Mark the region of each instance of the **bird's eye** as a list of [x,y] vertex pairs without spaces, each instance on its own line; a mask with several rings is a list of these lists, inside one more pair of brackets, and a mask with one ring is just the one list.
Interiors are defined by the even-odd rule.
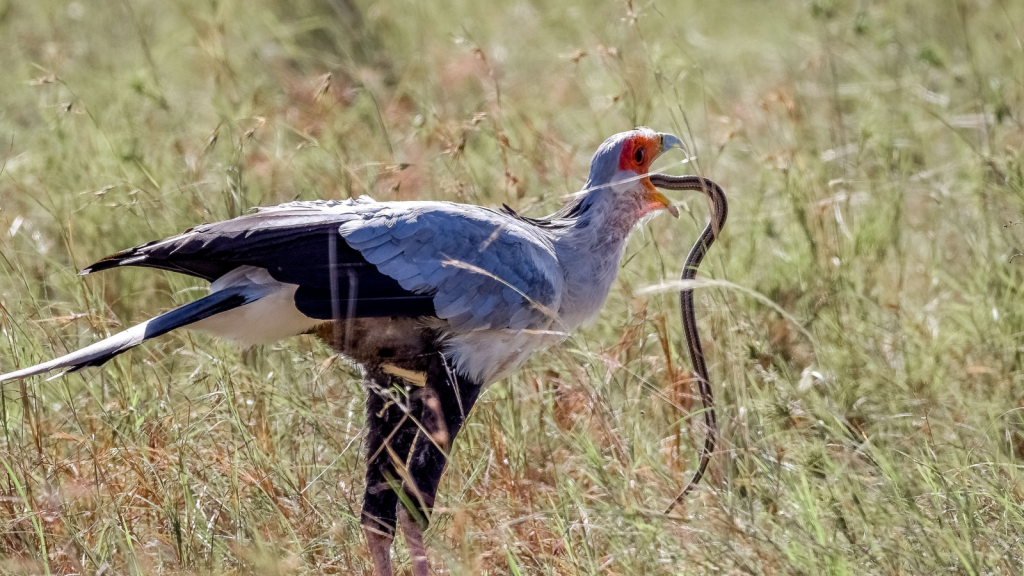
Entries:
[[641,147],[636,149],[634,153],[634,159],[637,164],[642,164],[644,160],[645,155],[645,151],[643,147]]

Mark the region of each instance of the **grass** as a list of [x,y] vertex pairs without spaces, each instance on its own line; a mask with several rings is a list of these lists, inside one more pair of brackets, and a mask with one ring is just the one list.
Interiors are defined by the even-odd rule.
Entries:
[[[700,438],[674,295],[643,290],[674,277],[707,215],[701,198],[680,196],[682,219],[656,218],[635,234],[600,321],[489,389],[458,440],[429,536],[435,568],[450,574],[1019,574],[1024,566],[1024,224],[1024,4],[1007,0],[524,2],[309,0],[0,1],[0,370],[28,365],[102,337],[203,293],[199,282],[167,273],[131,269],[79,278],[77,269],[111,252],[266,204],[313,198],[439,199],[515,207],[532,216],[554,209],[584,181],[590,154],[606,136],[641,123],[686,137],[696,161],[682,166],[678,152],[659,164],[670,173],[702,172],[729,192],[732,218],[701,273],[716,280],[698,291],[699,316],[718,400],[723,437],[705,488],[686,501],[681,522],[660,514],[691,472]],[[362,391],[358,371],[308,336],[245,352],[195,333],[173,333],[82,375],[6,383],[0,396],[0,572],[12,574],[251,574],[366,573],[370,565],[360,533]]]

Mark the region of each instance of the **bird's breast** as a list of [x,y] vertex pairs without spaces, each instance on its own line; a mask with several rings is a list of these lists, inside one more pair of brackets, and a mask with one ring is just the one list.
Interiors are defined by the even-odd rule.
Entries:
[[524,363],[533,352],[561,342],[568,335],[564,332],[553,330],[478,330],[450,336],[445,345],[446,354],[451,360],[457,371],[475,381],[487,385],[503,378]]
[[566,273],[565,288],[558,312],[564,330],[571,331],[590,322],[598,315],[609,293],[617,274],[622,251],[620,246],[603,255],[581,256],[578,261],[578,265]]

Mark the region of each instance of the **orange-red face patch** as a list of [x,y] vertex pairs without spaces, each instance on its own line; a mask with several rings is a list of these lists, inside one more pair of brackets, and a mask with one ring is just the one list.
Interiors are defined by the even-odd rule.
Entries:
[[651,138],[643,134],[636,134],[623,142],[619,165],[619,170],[631,170],[639,174],[646,174],[650,164],[659,152],[659,143],[657,138]]

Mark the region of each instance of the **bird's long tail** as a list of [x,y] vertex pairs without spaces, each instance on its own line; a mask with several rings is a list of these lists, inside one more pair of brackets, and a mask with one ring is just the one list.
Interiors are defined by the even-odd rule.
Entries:
[[267,292],[259,287],[248,285],[225,288],[198,300],[160,315],[87,347],[52,360],[0,376],[0,382],[32,376],[59,369],[67,369],[66,372],[74,372],[90,366],[99,366],[114,357],[144,342],[173,330],[250,303],[265,296]]

